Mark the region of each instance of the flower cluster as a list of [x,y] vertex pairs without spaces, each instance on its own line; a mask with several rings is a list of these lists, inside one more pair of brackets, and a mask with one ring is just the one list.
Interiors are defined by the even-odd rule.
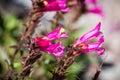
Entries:
[[35,45],[41,50],[39,51],[48,52],[56,56],[57,57],[61,57],[63,55],[64,51],[64,47],[62,45],[61,47],[61,42],[59,41],[55,44],[52,43],[52,41],[61,39],[62,38],[67,38],[68,37],[61,25],[57,28],[57,29],[53,31],[46,35],[47,36],[33,38],[33,43],[34,41]]
[[[79,39],[76,40],[73,44],[74,47],[78,49],[79,49],[80,52],[86,52],[97,51],[98,56],[99,55],[102,55],[103,54],[105,49],[103,47],[102,49],[102,44],[104,41],[104,37],[102,33],[103,32],[100,32],[101,23],[98,23],[96,27],[95,25],[95,28],[94,28],[85,34]],[[98,41],[92,43],[88,43],[89,41],[94,39],[97,38],[98,38]]]
[[[61,25],[57,28],[57,29],[51,32],[45,36],[40,37],[36,37],[32,39],[34,44],[35,44],[35,46],[39,48],[40,51],[47,52],[52,54],[56,56],[57,57],[61,57],[63,55],[65,47],[60,45],[62,44],[60,43],[63,43],[59,40],[62,38],[67,38],[68,36],[65,32]],[[91,30],[87,33],[82,36],[81,38],[74,41],[73,46],[75,48],[81,52],[86,52],[84,53],[88,52],[95,51],[99,54],[97,55],[102,55],[104,52],[104,48],[101,47],[103,42],[104,42],[104,38],[102,32],[100,32],[101,23],[98,23],[98,24],[95,28]],[[68,7],[66,5],[66,0],[41,0],[40,4],[44,4],[42,5],[41,6],[41,10],[42,12],[51,11],[66,11],[64,12],[68,11]],[[98,13],[96,14],[102,15],[102,11],[100,7],[98,7],[97,2],[97,0],[85,0],[85,4],[88,5],[92,5],[92,8],[88,9],[89,12]],[[98,38],[98,41],[97,41],[93,43],[87,43],[89,42],[93,39],[96,39],[94,38]],[[54,40],[58,40],[56,41],[58,42],[53,44],[53,43]]]
[[85,3],[88,7],[88,12],[89,12],[97,14],[101,16],[103,16],[102,7],[97,5],[99,4],[98,3],[97,4],[98,0],[85,0]]
[[[47,36],[33,38],[33,43],[34,41],[35,45],[41,50],[39,51],[48,52],[56,56],[57,57],[61,57],[63,55],[65,47],[63,46],[61,46],[61,41],[59,39],[63,38],[67,38],[68,36],[65,32],[61,25],[57,28],[57,29],[53,31],[46,35]],[[98,55],[100,55],[104,54],[104,50],[106,49],[102,48],[102,44],[104,41],[104,37],[102,33],[103,32],[100,32],[101,23],[98,23],[97,26],[85,34],[80,38],[74,41],[73,46],[74,48],[78,48],[76,49],[80,51],[78,52],[85,52],[85,53],[87,52],[96,51]],[[90,43],[89,42],[94,39],[98,39],[96,42]],[[51,42],[55,40],[58,40],[58,42],[54,44]]]
[[43,6],[44,4],[43,9],[42,7],[40,11],[42,12],[53,11],[61,11],[66,12],[70,9],[66,6],[66,0],[42,0]]

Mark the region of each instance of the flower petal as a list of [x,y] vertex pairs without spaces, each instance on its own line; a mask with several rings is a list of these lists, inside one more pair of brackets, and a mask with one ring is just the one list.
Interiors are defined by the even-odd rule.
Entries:
[[102,11],[102,8],[100,7],[94,7],[96,8],[89,9],[88,12],[97,14],[101,16],[105,16],[104,15]]
[[57,57],[61,57],[63,55],[64,51],[64,47],[62,45],[61,47],[61,42],[56,43],[58,44],[53,44],[46,49],[45,51],[46,51],[56,56]]
[[50,40],[46,37],[37,37],[35,41],[35,44],[41,48],[45,48],[49,46],[50,44],[51,46],[51,44]]
[[66,5],[66,0],[58,0],[60,1],[54,0],[47,0],[48,4],[45,8],[40,11],[62,11],[67,12],[69,10],[67,6]]
[[96,50],[98,55],[99,56],[103,55],[105,51],[105,48],[100,48]]
[[80,38],[81,43],[82,42],[86,42],[93,39],[99,35],[100,31],[101,23],[99,22],[96,27],[85,34]]
[[97,53],[101,54],[103,53],[99,51],[101,51],[101,46],[104,41],[104,37],[102,36],[100,36],[100,39],[98,41],[91,44],[88,44],[88,48],[84,50],[80,50],[83,52],[86,52],[97,51]]
[[64,49],[66,48],[62,46],[58,46],[52,54],[53,54],[57,57],[59,58],[60,57],[64,54]]
[[88,49],[92,49],[97,48],[100,46],[101,46],[101,45],[104,41],[104,37],[102,36],[100,36],[100,39],[98,41],[88,45]]
[[47,37],[51,40],[54,40],[62,38],[67,38],[68,36],[65,32],[61,25],[59,25],[59,27],[55,30],[51,32],[48,34],[47,33]]
[[[98,0],[85,0],[85,4],[87,5],[88,9],[87,10],[88,12],[97,14],[103,17],[104,15],[102,9],[103,8],[98,5]],[[90,6],[90,7],[89,8],[89,6]]]
[[85,0],[85,3],[88,4],[92,4],[96,5],[97,4],[97,0]]

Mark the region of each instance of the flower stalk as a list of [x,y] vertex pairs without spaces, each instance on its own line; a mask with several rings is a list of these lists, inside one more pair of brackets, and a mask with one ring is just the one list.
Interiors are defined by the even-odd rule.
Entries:
[[27,44],[29,41],[29,39],[33,33],[35,29],[40,21],[39,20],[40,17],[42,17],[43,13],[39,12],[38,9],[39,7],[40,9],[39,5],[36,4],[39,3],[38,0],[31,0],[32,2],[32,9],[30,11],[28,16],[26,20],[27,20],[27,21],[24,25],[26,29],[25,29],[23,33],[20,37],[20,39],[16,48],[16,51],[15,49],[14,55],[12,59],[14,59],[15,55],[17,54],[20,49],[21,51],[21,47],[23,46],[23,43]]
[[37,52],[32,51],[30,54],[29,52],[29,54],[22,63],[23,65],[22,70],[20,74],[21,75],[23,79],[28,77],[29,76],[31,72],[31,68],[32,68],[34,63],[43,55]]

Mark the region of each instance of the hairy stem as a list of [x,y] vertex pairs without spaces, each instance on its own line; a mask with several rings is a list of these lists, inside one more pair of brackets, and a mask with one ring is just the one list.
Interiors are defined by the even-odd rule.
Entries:
[[60,65],[58,66],[56,66],[55,71],[54,70],[52,80],[62,80],[66,79],[66,71],[68,68],[69,67],[73,64],[75,59],[78,55],[79,54],[81,54],[72,47],[68,50],[68,51],[66,55],[66,58],[62,58],[59,60],[58,61],[60,62],[56,62]]
[[20,74],[21,75],[23,79],[28,76],[29,76],[29,75],[31,71],[31,69],[33,65],[33,64],[43,55],[37,52],[33,51],[30,53],[29,54],[26,58],[25,56],[25,58],[23,62],[22,61],[23,66],[22,70]]

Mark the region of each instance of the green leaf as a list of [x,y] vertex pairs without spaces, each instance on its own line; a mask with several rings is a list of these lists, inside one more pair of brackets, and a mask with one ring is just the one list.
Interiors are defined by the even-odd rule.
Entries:
[[13,67],[14,65],[14,67],[19,73],[21,71],[22,65],[20,62],[14,62]]
[[6,21],[5,26],[5,27],[7,31],[11,31],[13,29],[18,25],[16,17],[13,15],[8,15],[6,18],[5,23]]

